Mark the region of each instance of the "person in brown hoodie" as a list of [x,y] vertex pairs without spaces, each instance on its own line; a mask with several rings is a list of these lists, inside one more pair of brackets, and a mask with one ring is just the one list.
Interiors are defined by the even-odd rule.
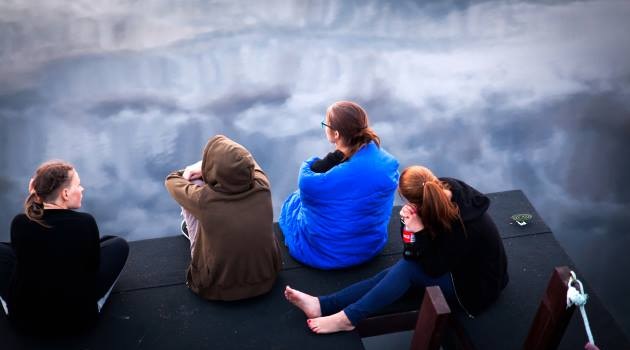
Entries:
[[[193,249],[191,262],[187,270],[187,285],[191,290],[205,299],[214,300],[236,300],[252,297],[266,293],[271,289],[281,268],[281,261],[279,245],[273,231],[273,214],[269,179],[246,148],[223,135],[217,135],[210,139],[204,148],[202,161],[192,165],[185,170],[176,171],[168,175],[165,181],[166,188],[179,205],[193,215],[198,221],[195,244]],[[201,178],[205,184],[199,186],[190,181]]]

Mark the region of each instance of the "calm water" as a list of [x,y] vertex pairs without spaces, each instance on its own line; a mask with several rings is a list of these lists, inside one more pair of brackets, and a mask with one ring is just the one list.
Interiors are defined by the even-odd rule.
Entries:
[[217,133],[226,134],[249,148],[271,177],[276,217],[283,199],[296,187],[297,172],[302,160],[331,150],[319,126],[328,104],[341,99],[355,99],[366,108],[385,148],[399,159],[402,166],[424,163],[440,175],[461,177],[485,192],[523,189],[606,305],[630,334],[630,285],[618,280],[628,273],[630,237],[630,187],[624,185],[630,174],[627,152],[630,146],[630,1],[477,2],[333,1],[294,2],[264,1],[257,4],[239,2],[119,1],[114,4],[53,0],[33,6],[27,2],[0,2],[0,162],[4,165],[0,173],[0,240],[8,240],[9,221],[21,208],[29,178],[37,165],[50,158],[63,158],[77,165],[85,188],[83,210],[94,213],[102,232],[121,235],[133,240],[178,234],[179,211],[162,186],[165,175],[197,160],[207,139]]

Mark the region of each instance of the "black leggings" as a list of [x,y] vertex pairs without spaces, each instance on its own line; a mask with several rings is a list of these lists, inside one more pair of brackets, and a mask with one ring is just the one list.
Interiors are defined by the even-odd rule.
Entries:
[[97,281],[97,295],[99,299],[106,295],[106,294],[113,286],[121,272],[126,262],[129,252],[129,246],[126,240],[122,238],[114,236],[103,236],[100,241],[100,260],[99,271]]
[[16,258],[11,245],[8,243],[0,242],[0,297],[6,302],[8,294],[10,280],[15,266],[15,262]]
[[[97,280],[97,295],[99,299],[103,298],[112,288],[123,268],[126,262],[129,252],[129,247],[127,242],[122,238],[114,236],[103,236],[100,240],[100,262]],[[8,294],[10,281],[16,262],[16,258],[11,245],[7,243],[0,242],[0,296],[6,303]]]

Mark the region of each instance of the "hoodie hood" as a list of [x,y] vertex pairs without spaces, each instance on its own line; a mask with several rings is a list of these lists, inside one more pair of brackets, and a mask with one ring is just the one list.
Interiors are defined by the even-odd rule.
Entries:
[[254,179],[254,172],[255,162],[249,151],[239,144],[222,135],[217,135],[210,139],[204,149],[202,165],[202,178],[211,188],[218,192],[235,194],[247,191],[252,187]]
[[451,178],[440,178],[440,180],[448,183],[453,196],[453,200],[459,207],[461,219],[465,222],[480,218],[487,210],[490,204],[490,199],[485,195],[481,193],[463,181]]

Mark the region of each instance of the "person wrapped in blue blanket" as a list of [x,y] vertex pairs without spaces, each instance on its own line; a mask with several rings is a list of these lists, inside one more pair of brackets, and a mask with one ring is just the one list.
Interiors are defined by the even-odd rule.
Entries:
[[387,240],[387,229],[398,181],[398,162],[395,158],[380,147],[380,139],[368,124],[368,116],[364,109],[354,102],[338,101],[327,109],[325,121],[320,122],[329,142],[335,145],[335,150],[322,159],[313,157],[302,163],[298,180],[298,189],[287,198],[282,207],[278,221],[290,253],[296,260],[313,267],[323,269],[336,269],[360,264],[372,258],[382,250]]

